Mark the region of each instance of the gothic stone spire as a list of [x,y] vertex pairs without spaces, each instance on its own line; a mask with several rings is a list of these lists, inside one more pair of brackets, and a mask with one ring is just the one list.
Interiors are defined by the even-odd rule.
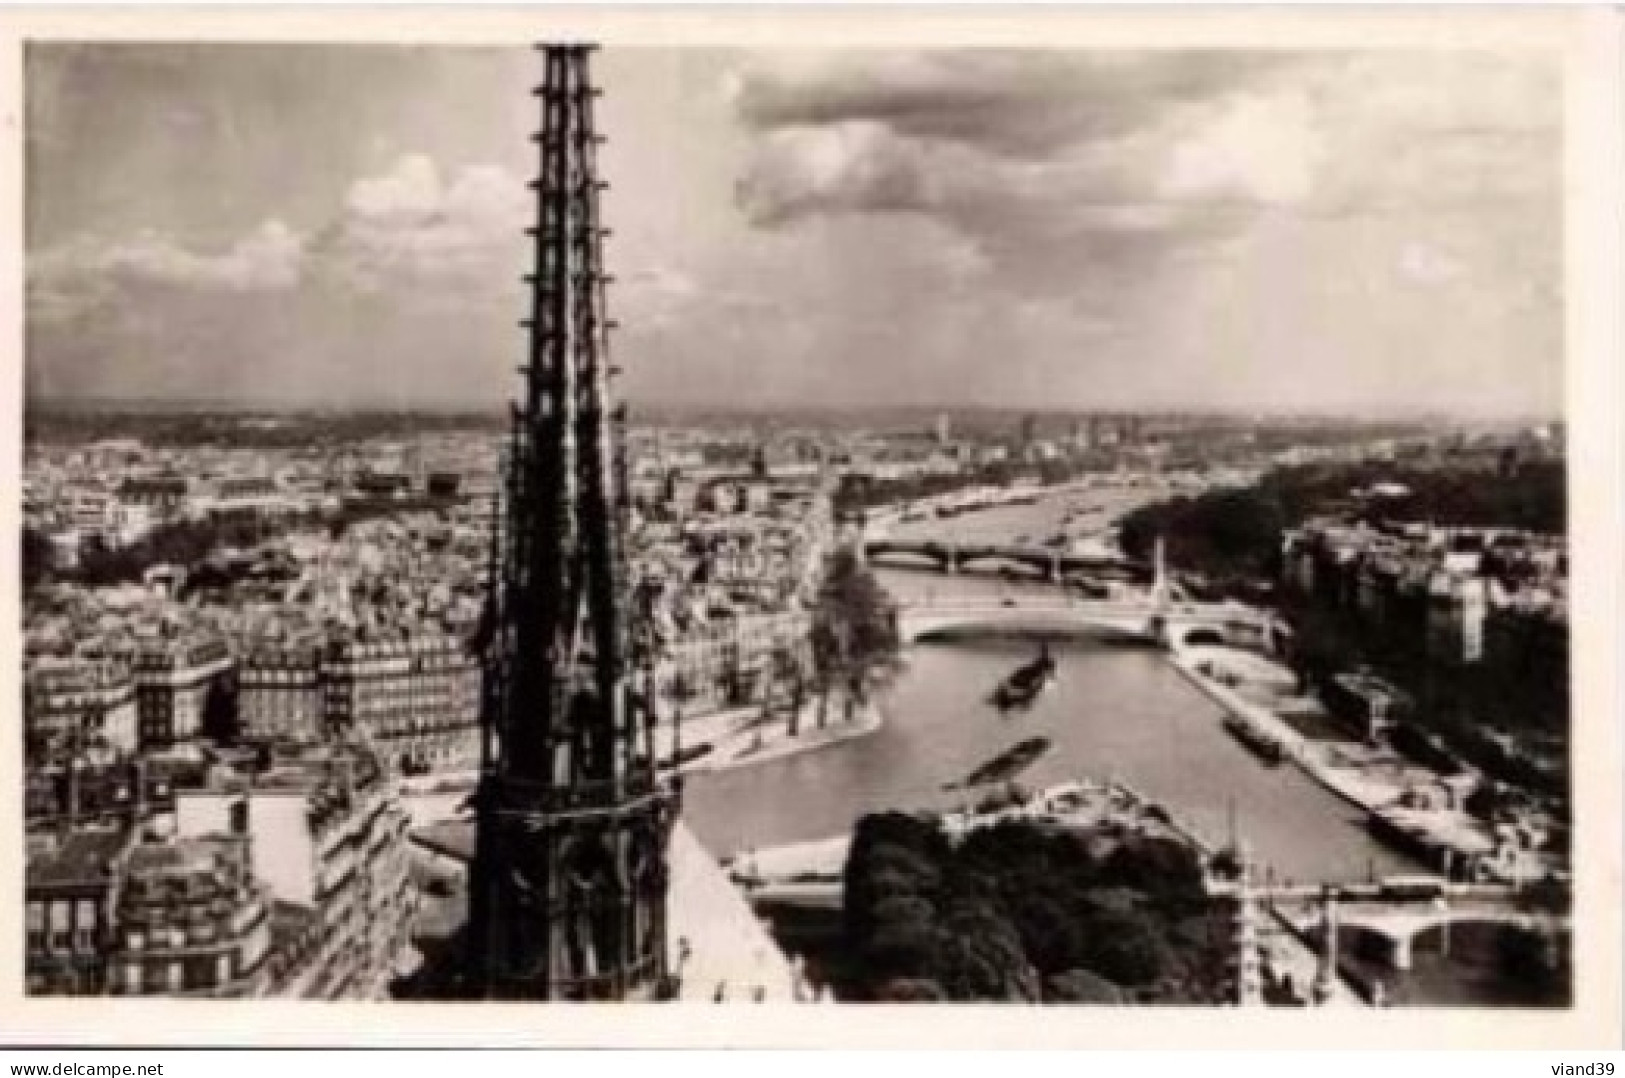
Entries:
[[647,697],[647,642],[629,607],[621,415],[611,402],[600,201],[590,46],[542,46],[541,127],[534,136],[539,160],[529,293],[529,350],[506,463],[505,510],[496,537],[485,649],[483,762],[471,904],[471,974],[482,995],[508,999],[601,999],[656,995],[665,980],[666,848],[677,802],[656,771],[651,705]]

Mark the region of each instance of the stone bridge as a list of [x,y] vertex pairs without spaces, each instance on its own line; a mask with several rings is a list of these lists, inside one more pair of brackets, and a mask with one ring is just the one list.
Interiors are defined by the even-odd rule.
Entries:
[[1457,925],[1503,925],[1542,937],[1567,926],[1565,920],[1554,915],[1522,910],[1506,903],[1486,902],[1465,902],[1457,900],[1424,907],[1400,907],[1381,904],[1347,903],[1338,910],[1337,921],[1340,939],[1362,934],[1377,937],[1386,945],[1390,964],[1399,971],[1412,968],[1416,943],[1431,932],[1444,932],[1443,945],[1448,948],[1448,928]]
[[1039,577],[1056,582],[1073,573],[1107,574],[1142,583],[1150,582],[1155,574],[1153,566],[1133,559],[1075,552],[1064,549],[1031,545],[954,543],[935,540],[907,540],[869,537],[862,542],[862,554],[867,561],[882,560],[894,563],[923,564],[951,573],[975,569],[991,571],[1006,566],[1020,567]]
[[924,604],[904,607],[899,613],[899,635],[904,643],[982,635],[1043,636],[1107,636],[1176,647],[1200,643],[1251,643],[1268,634],[1258,612],[1233,604],[1159,602],[1147,597],[1110,600],[1073,599],[1048,601],[1014,600]]
[[[1412,969],[1417,942],[1432,933],[1442,933],[1442,944],[1448,952],[1448,928],[1459,925],[1498,925],[1513,928],[1549,941],[1569,928],[1568,917],[1527,907],[1512,889],[1491,885],[1474,888],[1455,887],[1430,900],[1398,900],[1362,896],[1337,901],[1333,915],[1340,947],[1363,937],[1379,940],[1392,967],[1400,971]],[[1328,917],[1324,900],[1284,914],[1306,934],[1324,938]],[[1282,893],[1271,896],[1275,902],[1299,900],[1308,896]]]

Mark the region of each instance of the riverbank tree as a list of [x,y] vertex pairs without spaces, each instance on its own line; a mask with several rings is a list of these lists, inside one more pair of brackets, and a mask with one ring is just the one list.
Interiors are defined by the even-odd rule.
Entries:
[[[1153,503],[1128,513],[1120,523],[1120,543],[1130,556],[1149,558],[1158,537],[1164,538],[1169,564],[1220,580],[1236,577],[1274,576],[1278,565],[1281,532],[1317,515],[1341,513],[1379,525],[1389,522],[1428,521],[1443,527],[1505,528],[1552,534],[1566,531],[1566,474],[1561,461],[1533,461],[1495,472],[1463,468],[1432,468],[1378,461],[1282,467],[1266,473],[1253,487],[1220,490]],[[1383,485],[1388,490],[1382,497],[1369,497],[1364,493]]]
[[831,695],[841,693],[847,713],[869,701],[875,688],[896,668],[901,646],[895,603],[854,551],[843,546],[829,557],[817,592],[811,617],[810,642],[814,681],[820,695],[819,720],[824,723]]

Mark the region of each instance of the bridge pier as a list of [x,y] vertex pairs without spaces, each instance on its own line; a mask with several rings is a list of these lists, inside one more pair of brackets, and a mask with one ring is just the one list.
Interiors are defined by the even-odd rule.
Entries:
[[1336,990],[1339,962],[1338,957],[1339,925],[1338,897],[1335,889],[1326,886],[1321,897],[1321,947],[1314,980],[1311,990],[1311,1000],[1318,1005],[1323,1005],[1331,1000]]
[[1394,937],[1390,957],[1391,964],[1395,970],[1403,972],[1412,969],[1414,962],[1414,935],[1399,935]]

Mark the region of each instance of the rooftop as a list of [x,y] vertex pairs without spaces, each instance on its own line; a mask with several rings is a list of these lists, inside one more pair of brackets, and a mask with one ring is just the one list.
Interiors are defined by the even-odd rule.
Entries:
[[414,830],[410,836],[413,841],[434,853],[466,863],[472,862],[475,846],[475,825],[472,819],[452,819],[439,821]]
[[131,848],[127,866],[131,878],[157,876],[202,876],[211,877],[221,872],[223,859],[234,840],[226,836],[210,836],[191,838],[171,837],[138,843]]
[[110,830],[84,830],[73,833],[54,849],[43,854],[28,857],[26,881],[28,888],[99,884],[111,878],[110,865],[126,843],[126,831]]

